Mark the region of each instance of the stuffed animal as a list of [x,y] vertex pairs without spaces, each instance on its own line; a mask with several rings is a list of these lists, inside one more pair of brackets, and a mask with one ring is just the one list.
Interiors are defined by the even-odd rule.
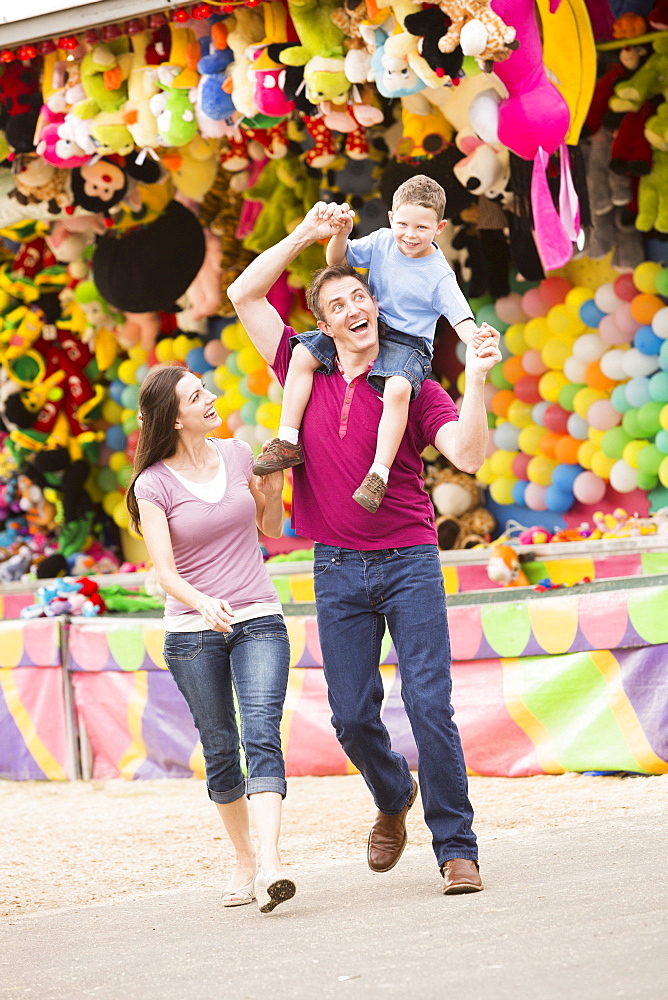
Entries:
[[183,69],[177,65],[163,64],[157,70],[157,85],[160,91],[149,99],[149,107],[156,119],[159,139],[161,144],[168,147],[185,145],[193,139],[197,132],[197,123],[195,109],[197,94],[196,88],[181,88],[175,84]]
[[430,491],[437,516],[435,524],[438,535],[438,546],[444,550],[466,548],[488,541],[496,525],[495,517],[482,505],[481,487],[474,477],[449,467],[442,468],[428,467],[425,482]]
[[9,197],[14,199],[21,205],[32,205],[46,204],[49,213],[53,215],[60,214],[64,207],[71,204],[72,196],[69,187],[69,174],[67,170],[55,167],[35,153],[21,153],[16,156],[13,166],[16,182],[14,190],[9,192]]
[[460,45],[445,50],[441,49],[439,40],[449,28],[451,23],[450,18],[443,10],[436,7],[431,7],[424,10],[406,15],[404,22],[404,31],[419,37],[418,52],[426,61],[433,72],[443,81],[458,77],[462,68],[464,55]]
[[647,99],[659,94],[668,97],[668,35],[659,35],[653,42],[653,53],[634,75],[627,79],[618,83],[614,88],[615,94],[610,100],[610,108],[614,111],[637,111]]
[[638,189],[638,212],[635,224],[637,229],[641,232],[648,232],[653,229],[662,234],[668,233],[668,151],[654,149],[651,172],[645,176],[641,177]]
[[135,145],[142,149],[146,148],[153,149],[158,145],[159,140],[156,119],[150,107],[150,101],[158,92],[155,68],[147,63],[147,50],[151,40],[151,33],[146,30],[131,35],[132,57],[131,67],[127,82],[128,99],[120,108],[123,123],[130,134]]
[[505,544],[493,544],[490,549],[490,555],[488,565],[488,575],[491,581],[506,587],[530,586],[530,582],[521,566],[519,555],[513,546]]
[[0,63],[0,109],[6,117],[4,128],[6,141],[16,153],[28,153],[34,149],[33,140],[42,102],[38,79],[31,65],[16,60],[8,63]]
[[227,42],[235,58],[228,68],[232,85],[231,97],[237,112],[243,117],[252,118],[258,111],[253,99],[254,84],[249,73],[252,63],[252,55],[253,47],[260,44],[265,34],[264,19],[259,11],[241,6],[236,6],[232,17],[228,19]]
[[491,70],[489,63],[502,61],[509,58],[513,50],[519,48],[514,27],[503,20],[493,9],[489,0],[428,0],[428,2],[436,2],[452,22],[446,33],[438,39],[438,46],[441,52],[450,53],[459,45],[464,55],[476,57],[483,69]]
[[92,213],[99,213],[103,215],[108,226],[113,225],[112,209],[130,196],[136,183],[140,181],[149,184],[157,182],[162,177],[160,165],[151,158],[141,159],[139,154],[134,153],[126,157],[105,157],[71,171],[71,183],[74,204]]
[[216,21],[211,28],[211,34],[208,39],[199,39],[203,53],[197,64],[197,69],[200,74],[196,99],[196,114],[201,134],[205,137],[213,138],[226,135],[238,114],[231,96],[232,82],[228,70],[234,58],[234,53],[228,44],[227,21]]
[[104,44],[98,43],[86,54],[81,62],[81,83],[86,94],[86,98],[74,105],[73,111],[79,118],[88,120],[94,118],[99,112],[117,112],[128,99],[127,80],[132,67],[132,57],[128,38],[123,36]]

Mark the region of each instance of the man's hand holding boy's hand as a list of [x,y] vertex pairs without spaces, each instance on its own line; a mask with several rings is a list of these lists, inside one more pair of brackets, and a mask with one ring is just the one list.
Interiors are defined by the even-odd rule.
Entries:
[[498,363],[503,359],[498,345],[500,336],[499,331],[484,322],[468,344],[466,354],[466,373],[485,375]]

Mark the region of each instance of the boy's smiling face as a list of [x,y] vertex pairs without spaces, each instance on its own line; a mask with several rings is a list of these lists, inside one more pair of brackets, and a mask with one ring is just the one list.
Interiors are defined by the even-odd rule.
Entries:
[[441,232],[446,225],[446,220],[438,221],[436,213],[434,209],[414,204],[403,204],[394,211],[388,213],[392,233],[401,253],[410,258],[415,259],[430,255],[434,250],[432,244],[435,236]]

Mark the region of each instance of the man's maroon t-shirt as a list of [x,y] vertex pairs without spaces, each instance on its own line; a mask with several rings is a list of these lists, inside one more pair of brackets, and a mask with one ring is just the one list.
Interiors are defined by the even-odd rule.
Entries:
[[[424,487],[421,453],[427,445],[434,443],[436,434],[442,425],[458,418],[457,408],[439,384],[430,379],[425,380],[418,396],[409,406],[408,425],[390,473],[387,492],[377,512],[372,515],[351,498],[369,470],[374,458],[378,425],[382,412],[382,396],[361,376],[350,387],[337,369],[330,375],[315,373],[312,393],[303,419],[300,437],[305,456],[305,463],[294,468],[292,526],[298,535],[322,543],[345,548],[370,551],[378,549],[436,543],[433,504]],[[286,325],[272,367],[279,381],[284,384],[291,353],[288,339],[296,332]]]

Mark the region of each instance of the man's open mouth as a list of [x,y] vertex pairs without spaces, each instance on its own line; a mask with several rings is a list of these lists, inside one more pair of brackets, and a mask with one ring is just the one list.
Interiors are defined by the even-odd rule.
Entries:
[[364,319],[351,325],[350,328],[351,332],[358,333],[364,332],[368,327],[368,320]]

